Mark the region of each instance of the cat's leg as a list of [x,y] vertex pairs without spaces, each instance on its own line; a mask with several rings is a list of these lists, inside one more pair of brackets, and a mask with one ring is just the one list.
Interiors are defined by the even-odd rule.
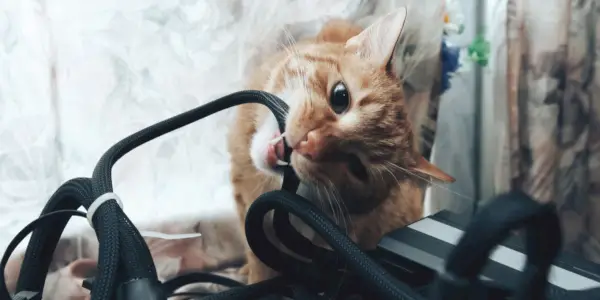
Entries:
[[[260,171],[256,168],[252,160],[250,151],[254,134],[256,131],[257,117],[261,114],[265,115],[269,113],[268,109],[258,104],[246,104],[238,107],[236,116],[233,125],[230,129],[228,137],[228,149],[231,156],[231,182],[233,187],[234,197],[240,222],[242,227],[242,232],[245,233],[245,219],[248,208],[261,194],[280,188],[280,182],[274,175],[270,175]],[[246,273],[249,283],[253,283],[273,277],[275,272],[262,263],[254,254],[245,242],[246,248],[247,264],[239,271],[243,274]]]
[[251,284],[267,280],[276,277],[278,273],[264,264],[260,259],[258,259],[252,251],[248,251],[247,258],[248,259],[247,266],[248,273],[247,278],[247,283]]
[[[247,211],[252,202],[262,194],[266,192],[274,190],[278,188],[276,179],[252,168],[244,168],[240,165],[232,165],[232,181],[236,205],[243,232],[245,233],[245,219]],[[276,272],[268,267],[254,255],[255,254],[248,247],[246,253],[247,263],[240,271],[241,274],[248,276],[248,283],[253,283],[265,280],[277,276]]]

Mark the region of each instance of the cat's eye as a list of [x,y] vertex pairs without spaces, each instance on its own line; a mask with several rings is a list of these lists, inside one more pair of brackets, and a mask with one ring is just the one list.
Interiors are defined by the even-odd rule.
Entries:
[[343,82],[337,82],[334,86],[330,94],[330,103],[331,107],[336,114],[341,114],[345,112],[348,108],[350,104],[350,98],[349,93],[346,86]]

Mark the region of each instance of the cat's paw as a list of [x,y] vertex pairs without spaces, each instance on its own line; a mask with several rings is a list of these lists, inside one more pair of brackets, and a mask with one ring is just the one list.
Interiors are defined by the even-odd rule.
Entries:
[[249,269],[250,269],[248,264],[247,263],[245,264],[238,270],[238,274],[244,276],[248,276],[250,272],[249,273]]
[[247,278],[247,284],[253,284],[267,280],[275,277],[278,276],[278,273],[271,269],[263,265],[257,265],[259,266],[254,266],[249,268]]

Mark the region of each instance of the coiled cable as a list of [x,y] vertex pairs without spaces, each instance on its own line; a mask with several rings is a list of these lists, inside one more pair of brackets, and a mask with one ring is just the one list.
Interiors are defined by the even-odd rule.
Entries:
[[[284,178],[281,190],[263,194],[249,207],[245,225],[248,244],[260,260],[283,275],[276,278],[248,286],[212,274],[194,273],[186,274],[162,283],[158,281],[155,267],[148,247],[137,229],[113,199],[100,205],[91,220],[99,242],[98,274],[91,285],[91,300],[130,300],[134,299],[165,300],[182,286],[199,281],[207,281],[231,287],[224,292],[203,296],[209,300],[257,299],[274,294],[291,296],[295,299],[324,299],[319,295],[345,275],[363,285],[371,299],[424,299],[426,298],[392,276],[366,253],[357,247],[328,217],[309,201],[295,194],[299,181],[292,167],[283,167]],[[85,216],[78,208],[82,206],[87,209],[101,196],[113,192],[111,177],[112,168],[119,159],[137,147],[160,136],[220,111],[237,105],[255,103],[267,106],[275,116],[282,133],[288,105],[276,96],[260,91],[242,91],[224,97],[141,130],[118,142],[101,157],[90,178],[78,178],[67,181],[51,196],[40,217],[29,225],[12,241],[0,262],[3,270],[17,244],[31,231],[32,236],[26,251],[17,285],[17,295],[23,292],[37,293],[37,298],[28,297],[23,299],[40,299],[54,250],[71,216]],[[523,282],[515,292],[517,299],[537,299],[543,296],[548,270],[560,247],[560,228],[553,207],[541,205],[519,193],[492,202],[491,208],[482,209],[448,259],[445,271],[441,274],[434,298],[447,299],[449,295],[459,295],[469,288],[462,283],[472,281],[482,269],[492,248],[504,238],[510,229],[523,225],[528,229],[527,255],[529,264],[524,273]],[[262,226],[266,215],[273,210],[277,238],[289,249],[310,260],[310,262],[297,259],[280,251],[267,238]],[[332,250],[317,247],[293,228],[288,219],[293,214],[310,227],[328,243]],[[0,282],[0,299],[10,299],[3,276]],[[292,150],[285,144],[284,159],[288,163]],[[344,265],[349,271],[341,270]]]

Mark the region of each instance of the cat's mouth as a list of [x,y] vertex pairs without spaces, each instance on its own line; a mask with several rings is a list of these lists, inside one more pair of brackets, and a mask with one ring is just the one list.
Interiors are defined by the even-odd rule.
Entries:
[[280,133],[278,133],[273,136],[273,138],[267,146],[267,150],[266,161],[271,168],[276,169],[279,167],[288,165],[284,159],[284,141]]

